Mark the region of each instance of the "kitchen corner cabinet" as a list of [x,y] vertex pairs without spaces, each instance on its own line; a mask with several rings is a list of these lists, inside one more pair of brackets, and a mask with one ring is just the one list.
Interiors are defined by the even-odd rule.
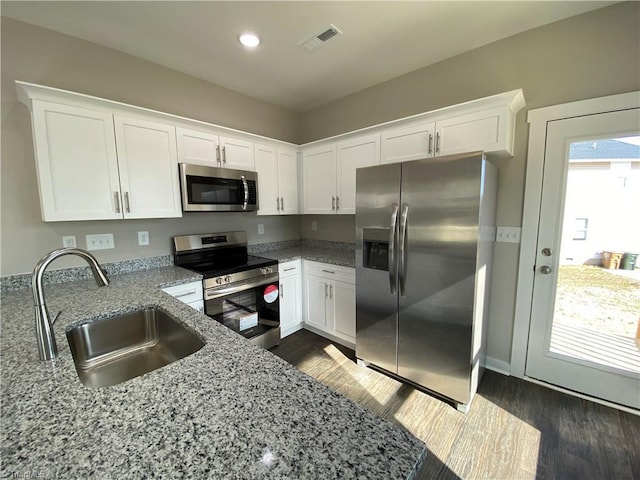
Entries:
[[301,329],[302,327],[302,283],[301,260],[293,260],[295,261],[286,262],[279,264],[280,290],[280,317],[281,339]]
[[34,100],[32,106],[33,135],[42,217],[43,221],[97,220],[131,218],[159,218],[178,217],[182,215],[179,192],[175,131],[171,126],[115,115],[109,112],[50,102]]
[[355,269],[310,261],[304,261],[304,279],[305,311],[304,321],[306,326],[316,330],[350,347],[355,346]]
[[293,149],[284,148],[261,144],[255,144],[255,167],[258,174],[258,192],[259,204],[258,215],[287,215],[298,214],[298,167],[297,152]]
[[203,288],[202,281],[196,281],[188,283],[164,288],[162,290],[182,302],[188,305],[192,308],[200,312],[204,312]]
[[255,167],[253,142],[231,136],[225,136],[178,127],[176,132],[178,151],[178,162],[222,168],[253,171]]
[[341,214],[355,214],[355,177],[357,168],[378,165],[380,161],[380,134],[372,134],[350,138],[344,141],[311,148],[303,151],[303,174],[304,214],[328,214],[334,213]]

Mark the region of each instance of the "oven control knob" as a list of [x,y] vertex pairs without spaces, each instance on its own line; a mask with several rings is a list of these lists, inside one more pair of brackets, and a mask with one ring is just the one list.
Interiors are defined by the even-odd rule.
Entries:
[[226,283],[230,283],[231,281],[231,276],[228,275],[224,277],[225,284]]
[[262,267],[261,269],[261,273],[264,275],[272,273],[272,271],[271,267]]
[[215,282],[219,285],[221,285],[223,282],[223,278],[221,277],[219,277],[215,279]]

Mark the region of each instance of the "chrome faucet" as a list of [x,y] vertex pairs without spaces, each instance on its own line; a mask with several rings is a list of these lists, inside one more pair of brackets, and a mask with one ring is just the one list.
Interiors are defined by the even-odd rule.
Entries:
[[57,347],[52,327],[60,313],[59,311],[51,321],[46,304],[42,282],[44,273],[49,264],[58,257],[66,255],[75,255],[87,261],[93,273],[94,278],[99,286],[105,286],[109,284],[109,279],[103,271],[94,256],[87,251],[77,248],[62,248],[53,251],[47,254],[39,260],[34,269],[32,276],[32,287],[35,309],[36,335],[40,360],[53,360],[57,355]]

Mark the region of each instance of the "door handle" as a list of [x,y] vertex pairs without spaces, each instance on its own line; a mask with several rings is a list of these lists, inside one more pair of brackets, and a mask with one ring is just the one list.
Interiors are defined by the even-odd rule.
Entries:
[[399,235],[399,247],[398,272],[399,290],[401,295],[405,296],[406,272],[406,250],[407,226],[409,207],[407,204],[403,204],[400,220]]
[[396,284],[397,274],[397,270],[396,243],[398,224],[397,226],[399,207],[397,204],[393,204],[392,209],[390,225],[389,246],[388,266],[390,290],[390,294],[395,294],[397,286]]
[[279,199],[280,198],[276,197],[276,201],[277,211],[280,211],[280,204]]
[[126,192],[124,194],[124,200],[126,213],[130,213],[131,212],[130,203],[129,194],[130,193]]
[[439,153],[440,151],[440,132],[436,133],[435,151],[435,153]]
[[329,297],[328,296],[328,286],[325,282],[324,286],[325,292],[325,298]]
[[551,256],[552,254],[552,250],[549,248],[543,248],[541,252],[543,256]]
[[546,275],[550,274],[551,272],[551,268],[548,266],[544,265],[539,268],[539,273]]
[[433,150],[433,134],[429,133],[428,140],[428,154],[431,154]]
[[284,288],[282,283],[280,283],[280,298],[283,299],[284,297]]
[[247,209],[249,193],[248,185],[246,179],[244,175],[240,176],[243,185],[244,193],[244,199],[242,209],[245,210]]
[[220,147],[218,144],[216,147],[216,159],[217,163],[221,166],[222,162],[221,161]]
[[223,146],[222,149],[222,159],[224,164],[226,165],[227,161],[226,156],[226,146]]
[[284,198],[282,197],[280,197],[280,201],[281,211],[284,211]]
[[339,206],[339,196],[336,196],[336,211],[338,211],[340,207]]
[[115,212],[117,213],[121,213],[120,203],[120,199],[119,192],[115,191],[114,193],[115,207]]
[[333,286],[331,285],[329,285],[329,298],[332,299],[333,297]]
[[335,196],[332,196],[332,211],[336,210],[335,209]]

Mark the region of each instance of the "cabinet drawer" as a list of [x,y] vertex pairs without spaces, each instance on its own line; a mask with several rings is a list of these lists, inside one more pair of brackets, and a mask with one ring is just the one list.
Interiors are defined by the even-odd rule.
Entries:
[[294,260],[292,261],[285,262],[279,264],[279,273],[280,277],[284,277],[301,274],[301,260]]
[[184,303],[189,303],[203,300],[203,289],[201,281],[198,281],[180,285],[164,288],[163,291],[174,297]]
[[329,279],[334,279],[348,283],[355,284],[355,269],[353,268],[346,267],[323,263],[304,260],[304,268],[305,274],[318,276]]

